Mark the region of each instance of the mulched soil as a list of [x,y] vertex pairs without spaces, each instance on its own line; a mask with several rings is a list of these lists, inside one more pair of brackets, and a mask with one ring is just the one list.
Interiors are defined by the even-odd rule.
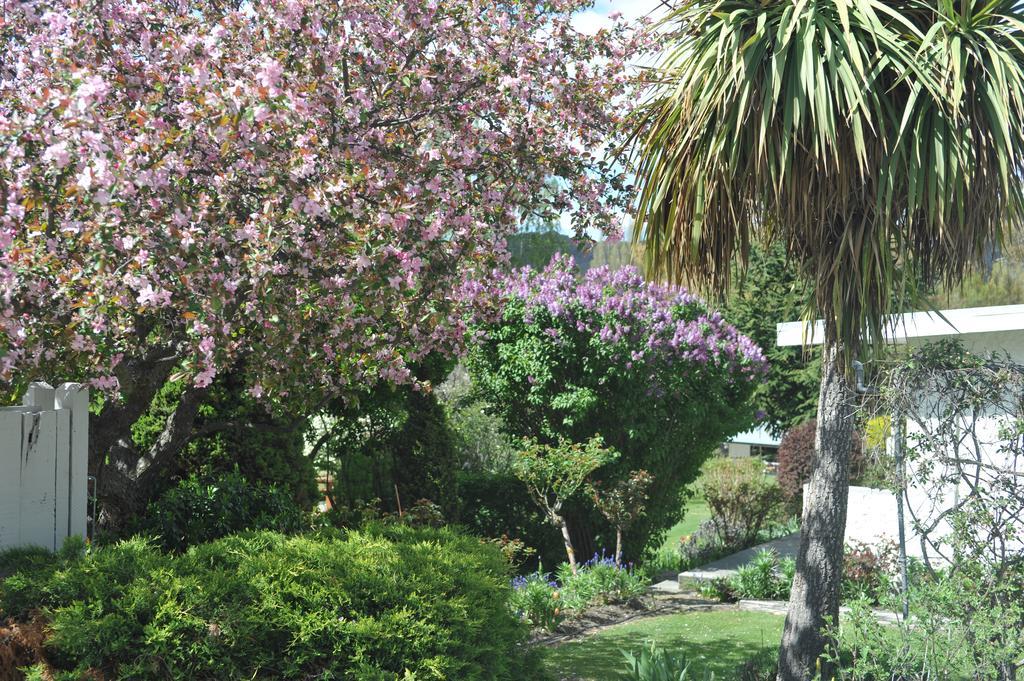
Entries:
[[0,681],[21,681],[25,677],[18,669],[22,667],[30,666],[39,662],[43,643],[46,637],[44,625],[38,618],[34,617],[28,622],[17,622],[11,619],[0,622]]

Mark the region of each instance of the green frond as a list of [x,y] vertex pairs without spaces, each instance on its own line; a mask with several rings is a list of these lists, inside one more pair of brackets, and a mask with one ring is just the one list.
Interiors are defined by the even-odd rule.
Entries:
[[1024,16],[1013,0],[955,1],[809,0],[689,0],[664,20],[672,35],[632,142],[640,189],[634,239],[644,242],[649,272],[663,279],[693,281],[718,294],[727,288],[733,259],[745,262],[750,242],[781,242],[815,288],[815,311],[830,321],[828,342],[841,344],[849,360],[867,340],[880,344],[885,316],[905,306],[922,283],[957,282],[990,244],[1021,225],[1024,169]]

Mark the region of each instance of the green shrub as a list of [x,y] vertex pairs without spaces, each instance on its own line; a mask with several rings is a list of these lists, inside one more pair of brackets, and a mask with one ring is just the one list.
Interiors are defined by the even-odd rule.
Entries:
[[623,677],[626,681],[713,681],[714,675],[706,670],[700,672],[681,654],[669,652],[656,646],[655,642],[651,641],[647,646],[636,651],[622,651],[625,658],[625,667]]
[[563,600],[567,609],[581,612],[592,606],[633,600],[646,594],[650,581],[644,573],[629,566],[617,566],[613,558],[595,555],[580,566],[574,575],[568,564],[562,563],[557,572],[557,578],[562,590]]
[[49,597],[48,586],[48,577],[68,564],[81,558],[86,549],[84,541],[78,536],[71,536],[66,539],[61,549],[55,553],[42,548],[30,547],[21,547],[0,551],[0,621],[6,616],[24,618],[30,611],[46,603]]
[[512,610],[517,616],[535,626],[552,630],[567,616],[580,614],[593,607],[613,603],[632,601],[646,594],[650,581],[644,573],[629,566],[617,566],[613,558],[595,555],[592,559],[580,565],[574,575],[568,563],[562,563],[556,571],[556,578],[552,579],[551,575],[539,571],[513,579]]
[[[1024,656],[1024,629],[1019,625],[1024,619],[1024,565],[1003,574],[995,574],[979,564],[965,561],[934,576],[912,582],[909,597],[911,618],[893,623],[880,623],[874,613],[872,600],[865,598],[852,602],[850,615],[843,620],[839,651],[832,651],[831,658],[843,667],[836,681],[873,681],[877,679],[995,679],[1007,681],[1018,678]],[[900,610],[899,597],[892,595],[882,601],[882,608]]]
[[149,506],[145,515],[133,528],[136,533],[153,535],[164,550],[181,552],[190,546],[248,530],[272,530],[282,532],[296,532],[308,527],[308,516],[294,501],[289,492],[274,485],[249,482],[236,471],[205,480],[193,476],[181,481]]
[[683,571],[680,548],[669,546],[663,546],[656,552],[647,556],[640,567],[648,577],[653,578],[670,573],[674,577],[676,573]]
[[717,457],[708,461],[703,467],[699,487],[710,508],[712,525],[726,547],[736,549],[750,546],[764,527],[782,516],[782,495],[778,484],[768,476],[764,463],[756,458],[729,458]]
[[552,632],[566,616],[566,610],[557,582],[551,580],[549,575],[538,571],[524,576],[517,576],[512,582],[513,592],[510,601],[510,607],[515,616],[535,627],[540,627]]
[[719,601],[729,603],[736,602],[738,597],[734,590],[734,585],[733,580],[723,577],[710,579],[699,580],[696,585],[696,589],[699,595],[706,599]]
[[506,679],[543,678],[524,644],[527,630],[509,611],[508,565],[497,549],[454,531],[377,525],[345,533],[329,531],[295,537],[268,532],[235,535],[194,547],[182,555],[164,554],[146,539],[136,538],[98,549],[82,559],[69,559],[56,570],[45,573],[18,572],[3,583],[0,606],[6,613],[30,592],[49,617],[52,635],[46,647],[49,666],[83,676],[92,668],[110,678],[147,679]]
[[[249,395],[247,381],[241,372],[228,372],[217,377],[208,390],[193,425],[194,435],[184,447],[174,455],[174,465],[153,488],[153,496],[145,501],[153,501],[180,479],[191,476],[206,479],[238,471],[248,480],[267,484],[272,483],[292,496],[296,504],[308,509],[318,500],[315,469],[312,460],[306,456],[303,432],[305,421],[300,410],[277,403],[276,412]],[[149,449],[163,432],[168,418],[177,407],[186,381],[167,381],[154,397],[147,411],[132,426],[132,441],[141,452]]]
[[497,539],[504,537],[519,540],[536,552],[521,565],[524,571],[535,571],[541,564],[556,565],[564,560],[565,552],[563,543],[529,495],[526,485],[510,473],[493,473],[467,471],[460,474],[457,479],[460,511],[457,521],[471,533],[479,536]]
[[752,561],[740,567],[732,581],[732,590],[740,598],[760,600],[784,600],[788,599],[795,570],[795,561],[791,558],[779,559],[778,554],[770,550],[760,550]]
[[[438,505],[446,518],[454,518],[457,512],[457,489],[455,477],[461,466],[457,453],[456,438],[449,423],[447,414],[435,393],[382,383],[348,401],[338,399],[331,403],[312,421],[308,438],[314,443],[316,464],[330,475],[329,499],[334,508],[355,507],[372,499],[380,500],[381,510],[394,513],[420,499],[427,499]],[[442,380],[450,367],[449,363],[438,358],[430,358],[415,369],[418,378],[435,382]]]

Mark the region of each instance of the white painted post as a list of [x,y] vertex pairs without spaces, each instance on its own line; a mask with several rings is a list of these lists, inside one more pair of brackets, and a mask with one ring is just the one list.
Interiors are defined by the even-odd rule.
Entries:
[[29,386],[23,399],[23,405],[30,407],[34,407],[40,410],[53,410],[55,407],[55,388],[44,382],[33,382]]
[[19,544],[20,523],[21,453],[23,415],[20,407],[0,409],[0,548],[5,548]]
[[78,535],[84,540],[87,535],[87,526],[88,504],[87,500],[89,395],[87,387],[77,383],[64,383],[56,389],[56,408],[63,410],[68,410],[70,414],[69,439],[69,493],[68,516],[68,535]]
[[60,548],[68,535],[69,517],[70,471],[70,410],[57,409],[53,412],[55,421],[54,510],[54,538],[55,548]]

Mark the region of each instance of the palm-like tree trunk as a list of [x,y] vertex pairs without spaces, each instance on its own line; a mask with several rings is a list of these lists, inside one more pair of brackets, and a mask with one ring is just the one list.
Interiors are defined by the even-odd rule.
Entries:
[[853,393],[844,373],[840,349],[834,346],[824,351],[816,437],[816,454],[811,475],[804,497],[800,549],[779,656],[779,681],[810,681],[821,664],[821,679],[831,680],[832,673],[827,663],[820,659],[829,638],[823,630],[829,622],[836,624],[838,619],[848,495],[850,450],[854,426],[853,413]]

